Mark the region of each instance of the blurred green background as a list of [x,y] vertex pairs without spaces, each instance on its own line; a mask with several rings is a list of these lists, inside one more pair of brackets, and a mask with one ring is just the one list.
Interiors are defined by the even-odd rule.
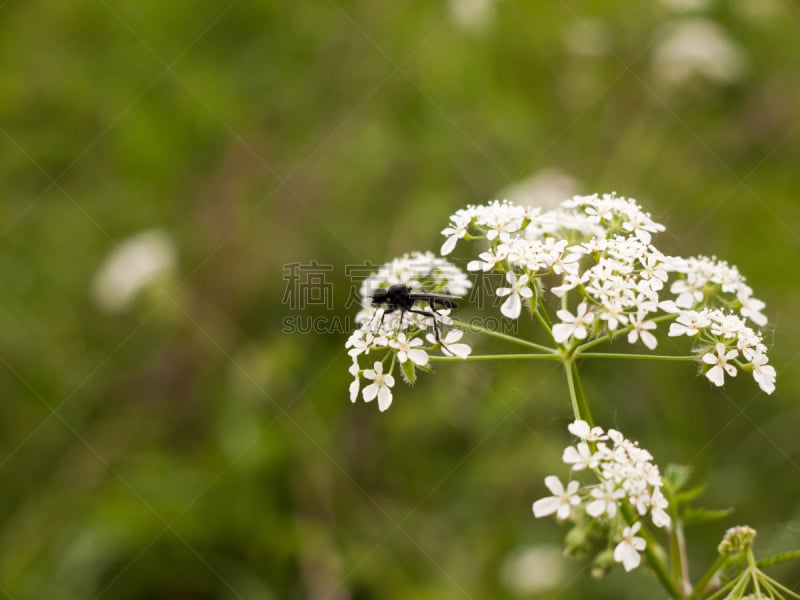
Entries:
[[[546,204],[554,194],[611,191],[637,198],[668,230],[656,242],[665,253],[714,254],[738,265],[767,307],[771,361],[779,371],[777,393],[766,397],[746,375],[716,390],[689,365],[589,364],[584,379],[598,423],[617,427],[652,451],[659,463],[690,463],[707,486],[706,505],[738,509],[730,519],[688,531],[696,577],[709,562],[725,527],[744,522],[758,528],[761,555],[800,547],[800,423],[798,366],[800,225],[800,9],[788,0],[632,2],[477,0],[390,2],[343,0],[297,3],[244,0],[205,2],[0,1],[0,277],[3,285],[0,438],[0,597],[15,599],[225,599],[662,598],[644,571],[592,581],[585,562],[559,559],[563,530],[552,520],[533,520],[530,502],[547,493],[541,480],[549,473],[567,474],[560,461],[570,409],[562,373],[548,364],[442,364],[412,390],[399,383],[390,412],[348,400],[346,332],[286,333],[287,318],[350,318],[348,265],[379,264],[409,250],[438,250],[448,215],[463,205],[506,195]],[[101,265],[133,235],[156,228],[174,248],[175,267],[129,302],[107,307],[92,289]],[[316,302],[300,311],[286,303],[286,264],[327,264],[333,311]],[[800,567],[773,571],[795,590],[800,589]]]

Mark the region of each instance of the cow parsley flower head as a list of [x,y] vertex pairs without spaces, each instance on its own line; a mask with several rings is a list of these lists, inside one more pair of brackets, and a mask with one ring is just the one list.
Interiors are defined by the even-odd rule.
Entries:
[[[718,387],[741,370],[751,372],[758,385],[767,393],[774,391],[775,376],[759,334],[752,328],[765,326],[764,303],[756,297],[737,267],[717,258],[702,256],[685,258],[666,255],[654,245],[655,236],[666,229],[632,199],[612,194],[575,196],[562,202],[558,208],[543,212],[503,200],[456,210],[442,234],[446,237],[442,251],[450,253],[461,240],[480,242],[473,259],[468,262],[466,270],[503,275],[506,284],[494,288],[501,316],[519,320],[524,305],[531,316],[541,320],[555,301],[558,305],[552,326],[546,318],[550,333],[563,352],[580,354],[581,349],[622,335],[630,345],[652,351],[659,347],[659,328],[668,328],[670,337],[686,336],[692,338],[692,349],[703,374]],[[722,355],[714,352],[720,342],[727,348]]]
[[465,295],[472,285],[465,273],[449,262],[430,253],[415,252],[395,259],[385,264],[362,282],[360,289],[362,307],[355,320],[361,325],[349,337],[344,345],[354,362],[350,372],[356,377],[350,387],[351,400],[356,401],[360,387],[360,376],[373,381],[362,390],[362,398],[368,402],[377,397],[380,410],[384,411],[392,404],[393,371],[397,367],[407,383],[414,383],[417,369],[429,370],[430,353],[438,348],[448,356],[466,357],[472,351],[468,344],[458,343],[463,332],[453,328],[443,331],[439,340],[431,332],[449,324],[445,310],[440,309],[433,313],[429,306],[412,311],[372,304],[375,291],[400,284],[414,290],[442,293],[457,297]]

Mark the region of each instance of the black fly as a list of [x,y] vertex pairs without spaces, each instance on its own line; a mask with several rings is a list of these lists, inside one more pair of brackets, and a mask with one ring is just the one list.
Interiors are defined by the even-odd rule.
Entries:
[[[402,284],[396,284],[386,288],[380,288],[374,291],[372,298],[372,306],[376,307],[385,306],[383,316],[400,310],[401,321],[405,312],[419,314],[433,319],[433,323],[436,342],[446,349],[446,347],[441,340],[437,317],[441,316],[437,311],[437,307],[447,309],[456,307],[455,296],[419,291]],[[415,304],[421,302],[427,303],[429,310],[416,308]]]

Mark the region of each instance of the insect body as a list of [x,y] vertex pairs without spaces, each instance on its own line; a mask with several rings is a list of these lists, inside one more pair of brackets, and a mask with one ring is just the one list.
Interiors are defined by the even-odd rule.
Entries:
[[[434,332],[436,341],[443,347],[445,347],[440,338],[440,332],[437,319],[439,315],[436,308],[453,308],[457,306],[455,302],[456,297],[448,295],[415,290],[403,284],[396,284],[386,288],[379,288],[372,294],[372,305],[376,307],[385,306],[383,316],[400,310],[401,318],[405,312],[419,314],[433,319]],[[416,303],[427,302],[428,310],[417,308]]]

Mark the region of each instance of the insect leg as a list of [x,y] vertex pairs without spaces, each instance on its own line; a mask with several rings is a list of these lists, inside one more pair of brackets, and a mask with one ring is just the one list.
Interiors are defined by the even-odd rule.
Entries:
[[414,308],[410,308],[406,311],[429,317],[433,319],[433,323],[435,339],[442,349],[447,351],[450,355],[455,356],[455,353],[452,352],[441,339],[440,331],[437,318],[439,315],[434,311],[428,311]]

